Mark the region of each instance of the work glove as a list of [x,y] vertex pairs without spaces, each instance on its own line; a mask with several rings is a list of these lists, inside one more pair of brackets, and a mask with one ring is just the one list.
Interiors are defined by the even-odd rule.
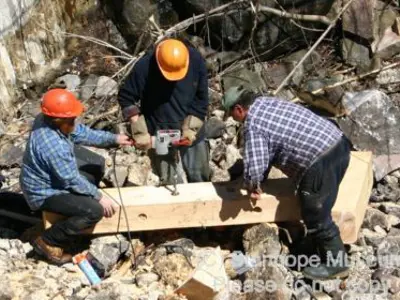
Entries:
[[205,122],[191,114],[184,119],[182,127],[182,138],[188,140],[191,145],[195,139],[196,140],[198,132]]
[[130,124],[132,137],[134,141],[134,146],[139,149],[142,150],[147,150],[151,148],[151,137],[149,133],[148,132],[147,125],[145,119],[143,115],[141,115],[136,119],[138,120],[134,120],[134,118],[131,118]]

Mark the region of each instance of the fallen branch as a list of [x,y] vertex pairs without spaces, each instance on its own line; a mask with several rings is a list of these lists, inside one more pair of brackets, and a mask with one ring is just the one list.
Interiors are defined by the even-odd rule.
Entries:
[[260,6],[259,9],[260,12],[265,12],[273,14],[283,18],[294,19],[300,21],[320,22],[326,24],[326,25],[330,25],[332,21],[328,17],[320,15],[306,15],[294,13],[291,13],[277,9],[272,8],[265,6]]
[[322,41],[329,32],[335,25],[337,21],[343,13],[344,13],[354,0],[349,0],[342,9],[334,19],[325,31],[309,50],[303,57],[296,65],[288,75],[282,82],[278,88],[271,94],[275,95],[278,94],[281,90],[286,84],[288,80],[292,77],[297,70],[311,54],[315,49]]
[[[375,69],[371,71],[352,77],[339,82],[337,82],[331,85],[326,86],[322,88],[312,91],[311,93],[315,95],[328,90],[336,87],[341,86],[354,81],[359,80],[368,76],[379,73],[386,70],[394,68],[398,66],[400,66],[400,61],[393,63],[381,68]],[[296,101],[298,100],[297,96],[290,101]]]
[[[227,15],[236,11],[237,10],[224,11],[232,6],[237,6],[242,4],[249,5],[248,1],[240,0],[236,1],[222,5],[213,9],[208,12],[195,16],[189,18],[180,22],[166,30],[163,34],[158,37],[156,43],[162,40],[166,36],[170,34],[175,32],[184,30],[188,27],[204,20],[207,18]],[[265,6],[259,6],[259,12],[269,13],[285,18],[298,20],[302,21],[319,22],[329,25],[333,22],[328,17],[320,15],[306,15],[294,13],[290,13],[277,9],[272,8]],[[254,7],[251,6],[243,10],[248,10],[254,12]]]

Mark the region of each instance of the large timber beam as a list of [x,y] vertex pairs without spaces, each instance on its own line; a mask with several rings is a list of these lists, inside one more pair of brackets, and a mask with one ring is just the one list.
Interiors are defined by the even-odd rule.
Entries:
[[[184,184],[178,185],[179,195],[171,195],[172,188],[148,186],[121,188],[122,199],[127,213],[130,231],[142,231],[179,228],[220,226],[270,222],[293,221],[301,220],[299,205],[291,180],[286,178],[268,179],[265,184],[263,197],[255,203],[251,202],[245,192],[237,189],[234,182],[214,183],[209,182]],[[333,219],[339,227],[343,240],[347,243],[355,242],[365,214],[373,182],[372,165],[372,152],[352,152],[350,163],[349,167],[340,186],[338,197],[332,212]],[[111,218],[104,218],[95,226],[85,232],[95,234],[127,231],[123,210],[119,207],[117,213]],[[45,212],[42,217],[46,228],[63,218],[63,216]],[[120,202],[117,187],[102,190]]]

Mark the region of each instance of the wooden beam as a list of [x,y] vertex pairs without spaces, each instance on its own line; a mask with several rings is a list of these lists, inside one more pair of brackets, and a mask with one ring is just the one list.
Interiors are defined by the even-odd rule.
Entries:
[[[296,221],[301,220],[299,204],[295,195],[292,181],[286,177],[266,180],[263,197],[255,203],[251,202],[245,192],[237,189],[235,182],[213,183],[209,182],[184,184],[178,185],[179,195],[173,197],[171,187],[161,187],[147,186],[122,188],[121,192],[126,210],[131,231],[144,231],[177,228],[204,227],[247,224],[267,222]],[[352,152],[349,167],[340,186],[338,197],[332,212],[334,220],[340,229],[343,240],[347,243],[352,243],[356,241],[359,229],[362,223],[368,202],[373,182],[372,165],[372,152]],[[92,228],[84,233],[110,233],[128,231],[122,210],[119,207],[117,213],[111,218],[103,218]],[[43,215],[44,226],[48,228],[63,217],[46,211]],[[119,202],[119,195],[116,187],[103,190]]]

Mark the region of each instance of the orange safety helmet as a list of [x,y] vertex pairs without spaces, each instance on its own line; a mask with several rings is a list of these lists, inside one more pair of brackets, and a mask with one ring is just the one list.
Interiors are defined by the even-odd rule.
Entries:
[[41,109],[44,114],[51,117],[62,118],[69,118],[78,117],[84,111],[84,107],[82,103],[76,98],[74,94],[64,89],[51,89],[44,94],[41,103]]
[[185,44],[178,40],[174,39],[166,39],[157,45],[156,50],[156,57],[157,63],[161,72],[166,79],[173,81],[180,80],[186,76],[188,70],[189,64],[189,53],[188,49]]

